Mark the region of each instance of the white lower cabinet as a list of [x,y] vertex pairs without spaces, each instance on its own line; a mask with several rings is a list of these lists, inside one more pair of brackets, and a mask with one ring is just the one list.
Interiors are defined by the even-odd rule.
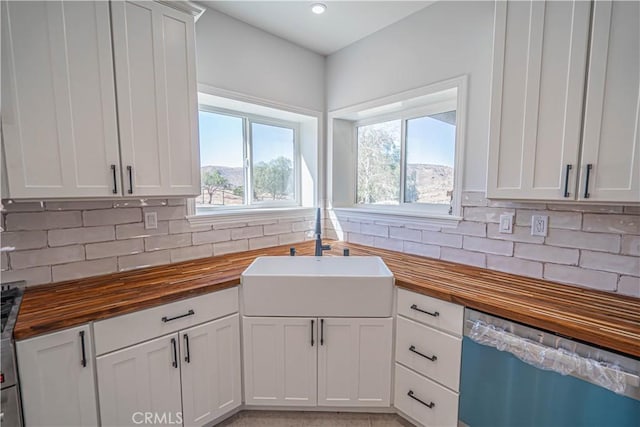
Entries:
[[166,417],[165,421],[155,425],[170,425],[169,421],[177,420],[180,416],[181,408],[179,356],[177,347],[178,333],[165,336],[96,358],[97,366],[102,426],[132,426],[140,424],[147,412]]
[[301,318],[243,317],[245,392],[246,405],[267,406],[336,406],[355,407],[390,406],[390,398],[392,349],[392,318]]
[[330,318],[320,319],[321,339],[318,349],[318,406],[327,406],[370,407],[375,406],[388,407],[390,403],[390,395],[392,348],[392,318]]
[[239,315],[235,314],[225,318],[214,321],[180,332],[183,417],[185,426],[200,425],[210,422],[236,408],[241,405],[241,393]]
[[95,369],[91,341],[91,333],[89,324],[16,342],[25,426],[98,426],[95,387]]

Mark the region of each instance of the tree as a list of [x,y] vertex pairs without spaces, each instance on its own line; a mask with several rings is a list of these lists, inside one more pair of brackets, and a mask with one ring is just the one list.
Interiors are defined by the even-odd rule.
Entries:
[[217,169],[212,170],[204,172],[202,178],[202,184],[204,190],[208,192],[209,198],[208,204],[212,204],[212,198],[214,193],[219,190],[223,190],[229,186],[228,180],[223,176],[220,173]]
[[257,199],[257,194],[269,194],[274,201],[279,197],[284,197],[292,192],[293,181],[292,176],[293,169],[291,160],[285,157],[281,156],[271,160],[267,163],[261,162],[255,165],[253,170],[254,178],[254,195]]
[[358,166],[357,189],[357,203],[375,203],[395,201],[399,201],[400,177],[400,127],[398,122],[389,122],[376,125],[359,127],[358,144]]

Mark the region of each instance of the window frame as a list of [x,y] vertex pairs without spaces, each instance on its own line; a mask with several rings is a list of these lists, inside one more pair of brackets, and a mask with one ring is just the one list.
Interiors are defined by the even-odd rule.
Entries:
[[[438,217],[455,217],[455,199],[458,185],[457,180],[457,170],[463,160],[459,158],[458,151],[459,136],[458,129],[458,95],[456,98],[432,103],[391,113],[373,116],[353,122],[353,135],[355,146],[355,162],[353,170],[355,187],[353,205],[355,209],[362,209],[387,210],[401,212],[422,212],[426,215]],[[445,206],[433,203],[409,203],[405,201],[406,179],[407,121],[456,110],[456,122],[454,164],[454,174],[453,196],[449,207],[451,213],[439,212],[435,207]],[[397,204],[390,205],[358,203],[358,131],[359,127],[400,120],[400,174],[399,199]]]
[[[215,216],[220,213],[229,213],[233,211],[245,211],[284,208],[296,208],[301,207],[301,162],[300,139],[300,125],[296,122],[273,118],[199,103],[198,111],[229,116],[242,119],[243,137],[243,169],[245,190],[244,195],[244,203],[241,205],[217,206],[214,211],[198,214],[196,205],[195,198],[190,199],[192,216],[197,217]],[[293,130],[293,164],[294,198],[291,200],[254,202],[252,193],[253,187],[253,141],[251,129],[253,123],[289,129]]]

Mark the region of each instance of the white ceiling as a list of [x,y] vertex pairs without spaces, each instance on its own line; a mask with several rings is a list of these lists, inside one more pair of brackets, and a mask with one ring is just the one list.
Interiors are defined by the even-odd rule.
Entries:
[[[236,1],[198,0],[199,3],[323,55],[328,55],[412,14],[434,2],[431,1],[334,1],[313,0],[281,1]],[[311,12],[311,5],[320,2],[326,4],[328,9],[321,16]]]

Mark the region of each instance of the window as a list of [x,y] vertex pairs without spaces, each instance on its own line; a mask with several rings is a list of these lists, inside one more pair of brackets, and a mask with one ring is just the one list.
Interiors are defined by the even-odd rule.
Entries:
[[299,188],[298,181],[299,167],[297,143],[297,124],[238,112],[201,106],[199,113],[202,193],[195,200],[196,215],[211,213],[222,208],[236,208],[295,205],[299,204]]
[[429,114],[409,114],[393,120],[377,121],[369,119],[366,124],[356,124],[357,132],[357,180],[356,203],[360,205],[402,205],[413,204],[439,214],[449,215],[453,214],[453,204],[456,146],[456,110],[440,111]]

